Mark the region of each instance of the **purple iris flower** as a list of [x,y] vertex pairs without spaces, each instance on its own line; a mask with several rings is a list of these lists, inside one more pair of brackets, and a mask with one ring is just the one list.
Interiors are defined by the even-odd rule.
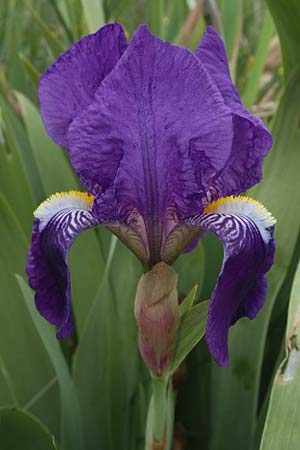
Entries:
[[242,317],[254,318],[264,303],[267,286],[265,275],[272,264],[274,252],[273,231],[275,220],[261,204],[239,194],[259,182],[262,175],[262,161],[272,144],[271,135],[260,120],[245,109],[231,80],[223,41],[210,26],[195,53],[162,41],[151,34],[145,25],[140,25],[128,44],[121,25],[116,23],[107,25],[71,46],[42,76],[39,85],[39,95],[42,119],[48,133],[56,144],[67,149],[71,163],[87,193],[74,192],[54,194],[35,210],[32,240],[27,266],[30,286],[36,291],[36,307],[42,315],[58,328],[57,338],[65,338],[72,333],[71,293],[67,254],[75,238],[83,231],[93,227],[106,226],[124,242],[142,262],[146,270],[161,261],[171,264],[177,257],[208,231],[215,233],[224,245],[224,260],[216,286],[212,294],[206,332],[206,338],[210,352],[220,365],[228,366],[228,328]]

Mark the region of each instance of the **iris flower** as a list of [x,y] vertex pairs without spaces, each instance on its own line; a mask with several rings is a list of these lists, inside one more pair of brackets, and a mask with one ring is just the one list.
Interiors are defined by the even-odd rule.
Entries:
[[185,48],[174,46],[153,36],[145,25],[140,25],[128,44],[121,25],[116,23],[107,25],[71,46],[41,77],[39,87],[41,115],[48,134],[57,145],[67,149],[72,165],[87,193],[71,191],[52,195],[36,209],[27,267],[30,285],[36,291],[35,302],[40,314],[57,327],[57,338],[66,338],[72,333],[71,290],[67,256],[74,239],[82,232],[93,227],[106,226],[125,243],[141,261],[146,271],[161,261],[170,264],[184,251],[190,249],[208,232],[214,233],[224,245],[224,258],[220,274],[211,297],[206,333],[209,350],[219,365],[228,366],[228,334],[230,326],[243,316],[253,319],[264,303],[267,286],[265,275],[272,264],[274,251],[273,232],[275,220],[261,204],[240,194],[260,181],[262,174],[262,161],[272,145],[271,135],[260,120],[245,109],[231,80],[223,42],[214,29],[209,27],[195,53]]

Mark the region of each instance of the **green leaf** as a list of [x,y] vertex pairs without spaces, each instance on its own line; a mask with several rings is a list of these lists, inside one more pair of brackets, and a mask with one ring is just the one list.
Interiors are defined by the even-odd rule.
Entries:
[[105,22],[104,15],[102,0],[81,0],[83,9],[89,29],[89,32],[92,33],[96,32],[100,27],[104,25]]
[[250,108],[254,105],[258,91],[261,78],[263,70],[265,66],[268,49],[272,36],[274,32],[274,25],[272,17],[267,11],[266,13],[260,34],[255,55],[254,56],[253,64],[249,71],[248,71],[246,84],[244,90],[242,97],[243,102],[246,108]]
[[114,450],[118,448],[129,448],[128,442],[132,441],[131,429],[132,413],[132,400],[138,388],[139,382],[147,376],[137,349],[137,328],[135,323],[133,311],[136,285],[141,272],[141,265],[134,255],[130,253],[126,247],[118,241],[106,268],[104,277],[92,308],[82,337],[78,347],[74,363],[74,378],[79,398],[83,420],[85,449],[92,450]]
[[209,302],[210,301],[205,301],[190,308],[181,319],[180,325],[177,336],[177,342],[172,363],[168,371],[171,375],[175,371],[204,335],[206,326]]
[[83,448],[82,443],[82,439],[80,413],[77,397],[73,382],[63,355],[58,342],[55,336],[54,328],[47,323],[39,314],[35,308],[33,292],[19,275],[17,275],[17,280],[25,301],[27,307],[37,331],[40,337],[53,365],[60,388],[62,420],[62,436],[61,440],[63,444],[62,447],[66,450],[79,450]]
[[71,189],[78,189],[78,183],[67,160],[66,154],[52,142],[46,133],[38,111],[31,101],[21,93],[16,93],[18,100],[21,105],[24,119],[32,149],[46,195],[49,195],[58,191],[67,191]]
[[199,286],[195,285],[190,292],[181,303],[179,308],[180,316],[181,317],[192,308],[193,304],[195,300],[198,288],[198,287]]
[[75,40],[69,27],[67,22],[68,18],[67,12],[65,8],[63,7],[65,6],[63,1],[56,2],[56,0],[49,0],[58,19],[68,38],[70,44],[72,44]]
[[300,216],[300,210],[297,206],[300,202],[300,189],[294,189],[298,185],[300,161],[299,107],[300,99],[300,70],[297,70],[290,79],[280,103],[273,128],[274,146],[267,158],[264,168],[265,178],[252,192],[252,196],[259,200],[273,213],[277,220],[275,228],[275,239],[277,248],[274,265],[268,276],[269,285],[267,298],[265,306],[254,321],[244,319],[240,321],[232,328],[229,341],[230,353],[230,368],[225,370],[213,364],[211,405],[212,409],[212,438],[210,450],[227,450],[227,445],[230,441],[232,450],[242,448],[246,450],[251,448],[255,423],[259,392],[259,383],[268,327],[274,303],[287,274],[299,232]]
[[[13,404],[27,409],[38,417],[58,436],[59,430],[59,396],[57,384],[49,385],[55,376],[55,374],[48,356],[35,329],[14,276],[15,271],[24,274],[28,244],[22,228],[15,214],[5,198],[0,192],[0,233],[2,237],[0,249],[0,283],[1,287],[0,306],[0,366],[11,394],[11,400]],[[0,405],[7,401],[0,395]],[[50,388],[45,390],[46,385]]]
[[2,358],[0,354],[0,383],[1,401],[1,405],[12,405],[16,407],[18,406],[18,400],[17,400],[13,384],[11,378],[9,374]]
[[5,140],[2,144],[0,141],[0,190],[6,197],[13,208],[14,212],[17,216],[24,231],[29,235],[32,224],[32,216],[33,200],[29,184],[17,151],[11,140],[9,135],[10,131],[7,127],[6,117],[3,113],[3,135],[5,136]]
[[22,52],[19,55],[19,57],[27,74],[27,75],[29,78],[33,83],[35,87],[36,88],[37,88],[39,79],[41,75],[41,74],[28,59]]
[[290,299],[286,337],[286,355],[277,372],[274,382],[268,411],[261,443],[260,450],[297,450],[299,446],[300,432],[297,425],[300,421],[300,383],[299,374],[300,352],[300,261],[295,276]]
[[205,256],[203,247],[201,241],[195,249],[191,252],[183,254],[176,260],[173,266],[174,270],[178,273],[178,290],[179,294],[187,295],[190,291],[191,287],[197,284],[200,288],[200,292],[202,291],[202,287],[204,278],[205,260]]
[[[9,81],[9,84],[15,89],[21,90],[26,89],[26,81],[23,75],[22,66],[19,59],[18,54],[20,47],[24,41],[24,30],[23,26],[24,20],[24,3],[17,0],[12,0],[8,1],[1,1],[0,9],[1,13],[1,24],[0,31],[4,30],[3,37],[0,36],[1,47],[0,45],[1,53],[1,63],[3,63],[3,56],[4,60],[5,72]],[[7,7],[5,12],[5,6]]]
[[147,413],[149,408],[150,400],[152,392],[152,387],[150,378],[143,383],[139,383],[133,397],[132,396],[130,413],[132,418],[131,421],[131,427],[129,433],[129,443],[128,448],[135,450],[145,450],[145,443],[144,445],[145,438],[145,433],[146,429]]
[[147,2],[148,12],[148,21],[149,27],[152,33],[159,37],[163,39],[164,37],[164,27],[163,23],[164,15],[164,5],[165,1],[163,0],[152,0]]
[[26,2],[26,6],[30,11],[35,22],[39,27],[45,38],[48,45],[52,52],[54,57],[58,57],[65,50],[64,46],[60,43],[53,33],[49,28],[45,22],[41,17],[31,5],[29,2]]
[[26,176],[27,182],[30,187],[31,193],[36,203],[42,201],[45,196],[40,176],[39,175],[32,150],[25,130],[15,113],[10,109],[0,94],[0,105],[1,105],[3,121],[5,126],[5,135],[8,147],[13,151],[15,151],[21,163]]
[[180,32],[190,11],[187,2],[179,0],[175,0],[170,2],[168,6],[169,6],[166,17],[167,21],[166,26],[167,29],[166,34],[166,41],[172,42]]
[[220,12],[221,14],[224,32],[224,37],[226,50],[229,60],[232,78],[235,79],[235,72],[237,56],[238,56],[239,45],[242,27],[242,20],[243,15],[242,10],[242,0],[220,0]]
[[6,450],[58,450],[58,448],[53,437],[49,432],[46,427],[33,416],[21,410],[6,408],[0,408],[0,435],[1,449]]
[[65,7],[65,9],[67,13],[70,27],[75,40],[81,39],[84,33],[83,19],[84,17],[82,9],[82,5],[81,0],[63,0],[63,2],[59,0],[59,3],[63,3]]
[[300,21],[300,4],[298,0],[267,0],[267,3],[274,20],[280,39],[286,80],[287,80],[296,66],[300,64],[300,54],[299,49],[300,33],[300,29],[299,25]]

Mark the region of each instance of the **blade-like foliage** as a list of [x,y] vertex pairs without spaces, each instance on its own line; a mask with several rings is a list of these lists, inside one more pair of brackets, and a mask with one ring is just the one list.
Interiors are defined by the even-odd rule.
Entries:
[[50,433],[37,419],[21,410],[6,408],[0,408],[0,436],[1,448],[8,450],[59,450],[54,438]]
[[300,137],[298,125],[298,116],[300,97],[300,74],[299,69],[291,78],[281,102],[273,128],[274,146],[266,162],[264,170],[268,175],[260,185],[252,191],[252,196],[263,202],[273,213],[277,220],[276,231],[275,235],[277,248],[274,266],[269,274],[269,290],[267,302],[263,310],[253,322],[242,320],[232,330],[230,338],[230,353],[231,363],[230,368],[226,370],[213,366],[212,394],[212,405],[213,411],[212,420],[214,425],[211,449],[226,450],[227,442],[231,442],[232,449],[245,448],[251,448],[258,401],[260,372],[262,364],[269,321],[276,298],[287,274],[300,228],[300,210],[294,206],[300,203],[300,189],[296,189],[300,164]]
[[299,370],[300,356],[299,350],[300,348],[300,262],[295,276],[290,299],[288,319],[286,335],[286,355],[277,372],[274,382],[267,416],[260,449],[263,450],[277,450],[281,449],[290,450],[295,450],[299,447],[300,431],[298,425],[300,421],[300,380],[298,374]]
[[24,273],[26,254],[28,243],[18,220],[4,196],[0,192],[0,236],[2,236],[0,250],[0,284],[1,288],[0,303],[0,361],[1,371],[10,394],[10,400],[5,396],[0,395],[0,407],[9,404],[23,408],[36,415],[57,435],[59,435],[59,419],[60,421],[58,390],[55,382],[55,374],[48,356],[35,329],[14,276],[14,272]]
[[299,42],[300,40],[300,29],[299,25],[300,19],[300,5],[298,0],[266,0],[269,8],[274,20],[280,38],[283,57],[283,61],[285,68],[285,77],[288,78],[293,70],[300,62]]
[[17,280],[27,306],[29,312],[31,316],[37,331],[43,343],[45,350],[48,354],[55,371],[56,377],[60,387],[61,409],[61,439],[63,450],[79,450],[83,449],[82,442],[81,420],[78,401],[73,383],[65,360],[61,350],[59,344],[55,338],[55,332],[54,328],[44,321],[35,308],[33,293],[30,289],[25,281],[21,277],[17,275]]

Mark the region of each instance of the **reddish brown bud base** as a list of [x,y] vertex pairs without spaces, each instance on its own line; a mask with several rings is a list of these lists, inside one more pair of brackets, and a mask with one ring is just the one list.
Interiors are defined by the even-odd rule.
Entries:
[[175,342],[176,334],[179,324],[179,310],[177,288],[177,283],[178,275],[170,266],[162,262],[157,264],[148,272],[141,277],[138,283],[135,302],[135,316],[139,329],[139,348],[145,363],[153,375],[160,375],[165,372],[172,359]]

